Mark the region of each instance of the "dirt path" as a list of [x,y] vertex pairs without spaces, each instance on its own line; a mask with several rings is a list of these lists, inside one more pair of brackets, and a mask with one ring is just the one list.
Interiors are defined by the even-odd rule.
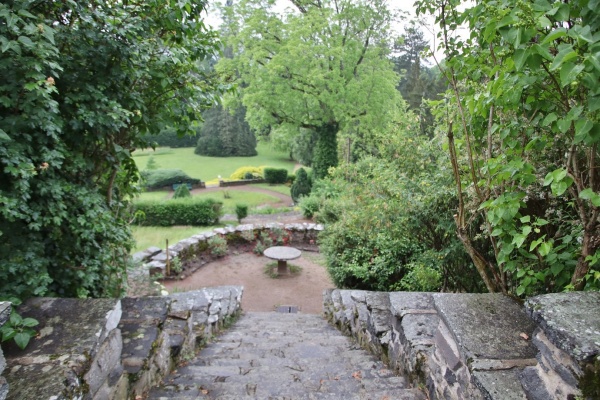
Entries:
[[302,313],[320,314],[322,310],[322,296],[323,290],[334,287],[323,264],[323,258],[319,253],[309,252],[303,252],[302,256],[291,263],[301,267],[301,271],[297,274],[272,278],[265,273],[265,266],[272,261],[266,257],[248,253],[226,257],[220,260],[212,262],[202,267],[192,275],[180,281],[167,281],[163,282],[169,291],[186,291],[203,287],[225,285],[244,285],[244,291],[242,299],[242,309],[246,311],[272,311],[279,305],[297,305]]

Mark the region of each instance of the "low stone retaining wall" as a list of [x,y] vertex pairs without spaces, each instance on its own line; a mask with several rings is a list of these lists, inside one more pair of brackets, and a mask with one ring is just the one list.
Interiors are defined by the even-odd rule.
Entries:
[[[24,351],[7,342],[1,343],[7,363],[0,382],[0,399],[117,399],[140,398],[170,372],[178,361],[192,358],[197,347],[208,339],[239,314],[243,288],[238,286],[223,286],[159,297],[112,299],[83,299],[33,298],[17,308],[22,317],[32,317],[39,321],[39,333]],[[0,351],[0,370],[4,368],[4,359]],[[0,316],[3,307],[0,303]]]
[[266,181],[263,179],[249,179],[245,180],[229,181],[219,180],[219,187],[224,187],[241,186],[251,184],[259,183],[263,183]]
[[229,241],[237,241],[242,240],[245,233],[257,238],[263,231],[281,230],[290,235],[292,245],[297,248],[302,249],[315,246],[318,233],[324,229],[323,225],[310,223],[293,223],[289,224],[275,223],[265,224],[248,224],[215,229],[211,232],[195,235],[190,238],[182,240],[168,247],[168,252],[157,247],[152,247],[137,253],[132,256],[135,261],[143,263],[141,267],[133,273],[138,276],[160,275],[165,276],[166,270],[167,258],[172,259],[177,257],[183,262],[190,260],[207,251],[207,242],[213,237],[218,235]]
[[431,399],[520,399],[543,400],[552,399],[600,399],[600,292],[581,292],[543,295],[529,299],[523,307],[511,299],[499,294],[454,294],[397,292],[391,293],[344,290],[329,290],[324,293],[324,311],[329,320],[342,330],[353,336],[365,347],[411,378],[414,384],[425,386]]

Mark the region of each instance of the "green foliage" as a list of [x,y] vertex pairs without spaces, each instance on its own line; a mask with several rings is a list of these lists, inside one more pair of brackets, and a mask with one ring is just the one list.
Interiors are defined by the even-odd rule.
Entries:
[[248,205],[244,204],[236,204],[235,209],[238,222],[239,224],[248,214]]
[[393,17],[384,0],[366,1],[343,0],[339,1],[293,2],[297,9],[288,11],[282,16],[274,10],[275,3],[271,1],[244,0],[225,10],[233,34],[228,37],[228,44],[233,58],[221,58],[216,68],[227,81],[234,81],[239,84],[242,104],[246,107],[248,124],[258,132],[275,132],[283,144],[277,147],[293,151],[291,144],[303,128],[312,131],[320,138],[325,133],[327,145],[321,147],[319,157],[315,153],[312,163],[319,166],[317,177],[325,176],[329,167],[337,165],[337,143],[332,146],[339,132],[362,140],[362,134],[384,129],[396,118],[402,102],[395,86],[398,78],[388,57],[390,33],[389,28]]
[[138,173],[129,151],[146,144],[145,132],[158,130],[167,123],[182,132],[187,131],[202,109],[213,100],[215,81],[198,67],[200,61],[216,52],[219,46],[213,34],[206,31],[200,19],[205,4],[191,1],[122,3],[118,2],[39,2],[13,0],[0,3],[0,42],[2,50],[0,61],[0,232],[0,292],[22,298],[33,296],[113,296],[121,293],[131,240],[127,200],[135,193]]
[[185,184],[180,184],[175,191],[173,195],[173,199],[176,199],[187,198],[191,197],[191,194],[187,185]]
[[230,176],[231,180],[254,179],[259,178],[263,178],[264,172],[264,167],[260,167],[244,166],[246,167],[241,167],[234,171]]
[[287,181],[288,171],[285,169],[281,169],[265,167],[264,170],[264,178],[267,183],[272,184],[282,184]]
[[[459,199],[456,220],[459,234],[489,291],[511,292],[519,296],[572,289],[597,289],[593,265],[600,243],[596,238],[599,230],[600,182],[597,175],[599,164],[597,144],[600,139],[600,63],[597,58],[600,47],[600,8],[587,0],[576,0],[565,3],[544,1],[530,2],[509,0],[498,3],[479,2],[461,12],[457,0],[444,1],[446,7],[440,7],[437,1],[417,1],[420,12],[434,14],[439,24],[447,61],[440,68],[452,86],[445,102],[439,104],[438,114],[446,124],[449,148]],[[467,24],[472,32],[468,39],[453,35],[453,31],[462,24]],[[481,247],[493,249],[492,253],[481,253]]]
[[239,106],[232,115],[220,105],[217,105],[204,113],[205,120],[197,142],[195,154],[206,156],[220,157],[243,156],[257,156],[256,139],[254,134],[245,120],[245,109]]
[[165,202],[149,201],[139,201],[134,204],[134,211],[142,216],[133,222],[138,225],[151,226],[197,225],[212,225],[218,223],[222,210],[222,203],[211,199],[199,199],[192,198],[188,199],[178,199]]
[[148,157],[148,161],[146,166],[146,170],[154,170],[158,169],[158,164],[155,160],[153,156]]
[[313,173],[315,178],[318,179],[322,178],[328,175],[329,169],[330,167],[334,167],[338,164],[337,143],[336,133],[338,129],[334,126],[325,126],[319,130],[319,135],[314,152],[313,163]]
[[310,195],[311,187],[310,182],[308,178],[308,175],[304,169],[305,168],[299,168],[296,173],[296,178],[290,189],[292,198],[294,202],[298,202],[301,197]]
[[227,241],[226,239],[222,237],[217,235],[212,237],[207,240],[208,247],[210,254],[215,255],[213,256],[221,257],[226,255],[228,250]]
[[191,147],[195,147],[198,141],[198,137],[197,128],[193,131],[188,132],[184,135],[179,134],[175,128],[166,127],[156,134],[152,134],[148,139],[153,141],[156,146],[163,147],[178,148]]
[[211,157],[199,156],[194,154],[194,148],[172,149],[142,150],[138,150],[133,153],[135,162],[139,169],[144,170],[149,154],[154,154],[155,158],[162,168],[167,169],[181,169],[190,176],[195,177],[199,177],[206,181],[216,180],[219,175],[223,177],[228,177],[237,169],[241,167],[248,166],[258,167],[266,165],[277,168],[285,168],[291,172],[296,164],[288,158],[285,153],[276,150],[268,143],[260,142],[257,146],[258,155],[254,157]]
[[186,183],[195,184],[201,181],[198,179],[192,178],[181,170],[175,169],[158,169],[154,170],[146,170],[141,173],[144,180],[145,187],[149,189],[157,189],[170,186],[174,184],[179,184]]
[[15,311],[14,306],[21,304],[20,300],[16,298],[5,299],[11,302],[13,307],[10,314],[9,319],[4,325],[0,327],[0,335],[3,343],[12,339],[21,350],[25,349],[31,338],[35,337],[36,331],[32,328],[40,324],[38,320],[31,318],[22,318],[22,316]]

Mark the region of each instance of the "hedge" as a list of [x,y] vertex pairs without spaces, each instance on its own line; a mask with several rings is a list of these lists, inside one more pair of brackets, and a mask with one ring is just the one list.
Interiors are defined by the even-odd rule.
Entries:
[[219,219],[222,214],[222,209],[223,203],[212,199],[198,200],[192,198],[190,199],[179,199],[161,202],[155,201],[140,201],[134,203],[134,211],[139,217],[135,219],[134,223],[138,225],[147,226],[163,226],[186,225],[213,225],[219,222]]
[[181,170],[177,169],[157,169],[155,170],[146,170],[142,171],[142,177],[144,178],[146,187],[150,189],[155,189],[173,185],[173,184],[184,183],[196,184],[200,182],[200,180],[191,177]]
[[288,172],[286,169],[270,168],[264,168],[264,178],[267,183],[272,184],[284,184],[287,180]]

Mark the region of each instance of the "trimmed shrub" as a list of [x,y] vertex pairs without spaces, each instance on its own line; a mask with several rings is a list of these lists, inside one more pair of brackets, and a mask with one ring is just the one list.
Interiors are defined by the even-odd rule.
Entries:
[[288,172],[286,169],[270,168],[264,168],[264,178],[268,184],[284,184],[287,180]]
[[146,226],[163,226],[186,225],[212,225],[218,223],[222,210],[222,203],[211,199],[199,200],[191,199],[178,199],[165,202],[151,201],[140,201],[134,203],[134,213],[143,215],[143,217],[135,220],[135,224]]
[[200,182],[200,180],[191,177],[181,170],[177,169],[157,169],[155,170],[146,170],[141,173],[145,181],[146,188],[152,189],[156,189],[179,183],[185,183],[196,184]]
[[244,204],[236,204],[235,206],[235,210],[238,222],[239,223],[241,223],[242,219],[248,216],[248,205]]
[[[244,166],[239,168],[232,173],[230,177],[231,180],[254,179],[257,178],[259,179],[264,177],[264,167]],[[247,177],[249,173],[250,178]]]
[[310,182],[308,178],[308,175],[304,169],[300,168],[296,173],[296,178],[294,182],[291,187],[291,197],[296,204],[300,199],[300,197],[309,195],[311,191],[311,187]]
[[175,191],[174,196],[173,194],[173,199],[186,198],[192,197],[191,196],[188,186],[185,184],[180,184]]

